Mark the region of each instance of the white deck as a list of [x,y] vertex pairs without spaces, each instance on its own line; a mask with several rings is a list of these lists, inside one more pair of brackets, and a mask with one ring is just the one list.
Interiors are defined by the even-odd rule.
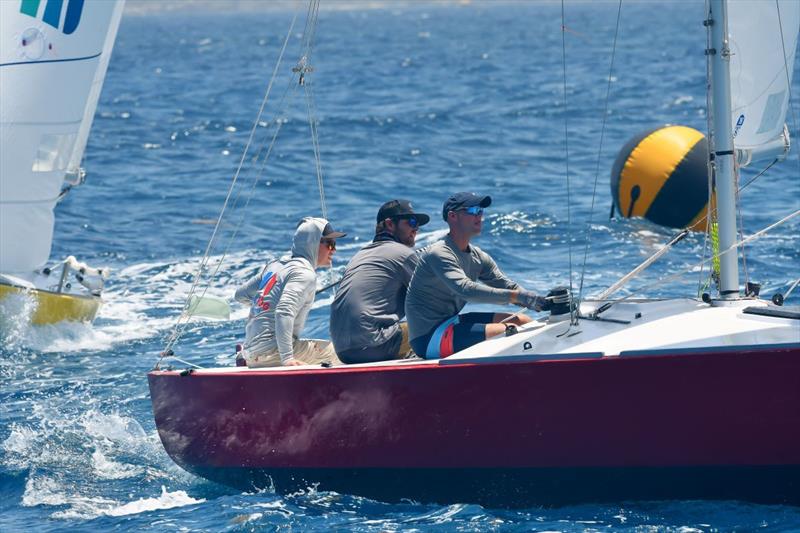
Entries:
[[[717,306],[693,299],[617,303],[599,315],[602,320],[580,319],[578,326],[570,326],[569,320],[554,322],[542,319],[521,327],[516,335],[495,337],[441,360],[396,360],[365,364],[347,365],[347,369],[370,368],[408,364],[448,365],[469,362],[496,362],[517,358],[550,360],[595,357],[615,357],[632,353],[640,355],[649,351],[699,349],[707,348],[800,343],[800,320],[748,314],[743,312],[746,307],[775,307],[763,300],[744,299]],[[318,364],[294,367],[251,368],[236,366],[196,369],[196,373],[286,372],[319,369]],[[588,315],[604,302],[590,302],[581,305],[581,314]],[[606,319],[630,322],[626,323],[611,322]]]
[[[740,300],[721,306],[714,306],[692,299],[640,302],[619,302],[600,315],[601,319],[629,321],[629,324],[581,319],[577,326],[570,326],[568,320],[552,323],[544,321],[527,324],[516,335],[491,339],[450,356],[448,362],[471,359],[518,355],[548,355],[591,354],[598,357],[653,350],[685,349],[783,344],[800,342],[800,321],[796,320],[742,313],[746,307],[766,307],[770,304],[762,300]],[[600,302],[581,305],[581,313],[587,315],[600,306]]]

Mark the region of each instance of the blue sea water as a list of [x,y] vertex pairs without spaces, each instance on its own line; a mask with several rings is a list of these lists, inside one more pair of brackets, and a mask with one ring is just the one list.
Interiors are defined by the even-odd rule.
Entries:
[[[183,304],[235,172],[294,12],[290,9],[229,10],[233,4],[199,3],[183,9],[155,9],[140,1],[123,18],[84,161],[89,180],[58,206],[53,259],[68,255],[113,269],[95,325],[19,326],[5,333],[0,351],[0,530],[301,531],[800,531],[800,508],[731,501],[622,502],[507,511],[471,505],[390,504],[310,488],[298,494],[244,493],[189,475],[165,454],[155,430],[146,381]],[[477,241],[510,276],[539,291],[568,280],[571,265],[576,286],[582,273],[586,228],[591,227],[584,282],[587,294],[605,288],[666,242],[675,231],[640,221],[609,220],[609,171],[619,148],[636,133],[669,122],[706,130],[703,2],[623,4],[610,85],[609,68],[617,14],[617,3],[569,3],[566,8],[566,84],[563,77],[561,3],[404,4],[374,8],[359,2],[322,7],[312,59],[312,82],[329,218],[352,238],[341,240],[332,271],[323,274],[320,285],[340,275],[348,259],[371,237],[376,209],[387,199],[404,196],[433,217],[418,239],[424,244],[442,236],[441,203],[454,190],[474,190],[493,195],[484,233]],[[211,280],[208,293],[225,296],[269,259],[285,253],[298,218],[321,213],[303,88],[289,84],[290,70],[301,54],[305,8],[301,9],[267,107],[233,194],[239,205],[225,216],[210,268],[225,255],[219,274]],[[800,157],[795,146],[786,162],[773,168],[742,192],[742,220],[748,236],[800,207]],[[785,289],[800,269],[800,230],[792,221],[747,247],[747,271],[767,295]],[[245,309],[237,308],[231,321],[191,323],[175,350],[180,357],[200,365],[230,364],[233,345],[242,335]],[[695,264],[703,251],[703,236],[694,234],[632,284],[631,291]],[[700,275],[694,272],[646,290],[646,295],[695,296]],[[331,294],[320,295],[306,327],[309,335],[326,336]],[[255,156],[268,142],[278,122],[282,129],[264,172]],[[800,107],[795,98],[790,125],[796,140]],[[795,66],[793,95],[800,95],[800,77]],[[749,180],[761,167],[742,173]]]

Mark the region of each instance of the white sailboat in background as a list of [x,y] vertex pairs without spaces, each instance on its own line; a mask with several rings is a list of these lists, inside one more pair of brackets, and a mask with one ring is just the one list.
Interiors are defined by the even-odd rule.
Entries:
[[70,256],[51,269],[46,267],[51,251],[55,219],[54,207],[70,188],[81,183],[85,174],[81,163],[123,10],[124,0],[5,0],[0,3],[0,303],[16,298],[33,298],[35,305],[30,317],[32,324],[48,324],[64,321],[93,321],[101,302],[100,294],[107,271],[89,267]]
[[[523,325],[509,335],[492,338],[440,360],[396,361],[335,367],[220,368],[154,369],[148,376],[155,420],[164,447],[176,463],[196,474],[237,487],[273,487],[281,492],[313,487],[384,499],[477,503],[506,506],[553,502],[680,498],[743,499],[766,502],[800,502],[800,312],[760,299],[751,286],[742,291],[737,263],[742,245],[800,214],[800,209],[746,238],[737,238],[737,157],[743,162],[784,157],[788,143],[785,125],[794,59],[800,27],[800,4],[794,0],[767,2],[713,0],[707,3],[709,99],[709,169],[716,182],[720,269],[717,294],[679,299],[610,299],[627,281],[668,250],[669,246],[598,296],[553,307],[549,317]],[[694,275],[697,264],[678,275]]]

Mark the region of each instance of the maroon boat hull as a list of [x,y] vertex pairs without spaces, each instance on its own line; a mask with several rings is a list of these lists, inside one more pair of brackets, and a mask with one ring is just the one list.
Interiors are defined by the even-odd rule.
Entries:
[[361,368],[344,367],[298,371],[187,374],[159,370],[148,375],[156,423],[166,451],[179,465],[204,477],[239,487],[272,486],[282,491],[311,486],[388,500],[403,498],[436,502],[471,501],[492,505],[518,505],[627,498],[729,498],[800,503],[800,344],[779,347],[561,360],[526,360],[513,357],[500,362],[429,365],[406,363],[385,367]]

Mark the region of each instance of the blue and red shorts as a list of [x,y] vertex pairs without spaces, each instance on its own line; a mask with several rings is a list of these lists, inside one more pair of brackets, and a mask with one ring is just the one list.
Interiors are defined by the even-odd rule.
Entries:
[[473,312],[454,316],[446,320],[426,334],[411,340],[410,344],[416,354],[421,357],[427,359],[445,358],[455,353],[485,340],[485,325],[493,323],[494,313],[488,312]]

